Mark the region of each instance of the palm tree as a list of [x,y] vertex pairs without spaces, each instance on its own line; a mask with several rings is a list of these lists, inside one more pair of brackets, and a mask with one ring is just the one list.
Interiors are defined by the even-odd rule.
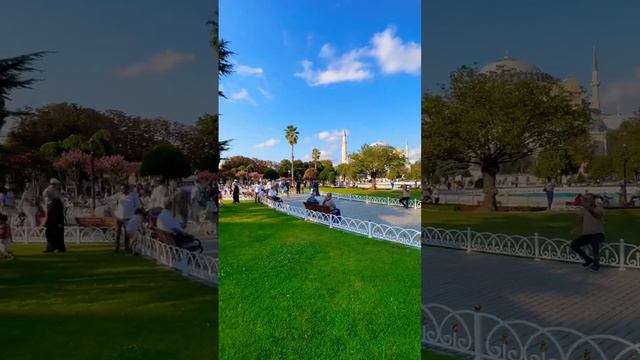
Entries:
[[36,71],[32,64],[44,56],[49,52],[41,51],[10,58],[0,59],[0,129],[4,123],[5,118],[10,115],[20,114],[21,113],[11,112],[6,109],[6,102],[11,99],[9,95],[13,90],[24,88],[29,89],[38,80],[33,78],[22,78],[23,73]]
[[293,181],[294,177],[294,145],[296,145],[298,140],[298,137],[299,133],[296,127],[292,125],[288,125],[286,129],[285,130],[285,137],[288,142],[291,146],[291,178]]
[[314,167],[317,171],[317,163],[320,157],[321,153],[319,149],[315,148],[313,150],[312,148],[312,153],[311,155],[314,162]]
[[[216,11],[214,18],[206,23],[211,27],[211,36],[209,43],[217,56],[218,62],[218,78],[232,74],[234,70],[234,67],[230,60],[230,57],[236,54],[229,49],[229,41],[219,38],[218,12]],[[219,96],[226,97],[222,91],[218,91]]]

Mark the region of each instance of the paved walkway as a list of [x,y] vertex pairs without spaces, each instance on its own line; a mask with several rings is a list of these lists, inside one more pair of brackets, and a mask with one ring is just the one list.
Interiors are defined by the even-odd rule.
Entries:
[[590,272],[579,265],[550,261],[536,261],[529,259],[477,253],[468,253],[464,251],[431,247],[422,245],[423,303],[440,303],[456,310],[471,309],[477,304],[482,306],[482,311],[495,315],[505,320],[527,320],[546,327],[555,326],[572,328],[586,334],[602,334],[615,335],[640,344],[640,270],[621,271],[616,268],[604,268],[598,273]]
[[[391,225],[418,230],[420,230],[421,220],[421,209],[406,209],[399,207],[383,205],[371,204],[346,200],[335,200],[337,207],[340,209],[343,216],[353,218]],[[295,206],[303,207],[303,202],[308,198],[309,194],[293,195],[292,193],[288,199],[284,196],[283,201]],[[323,195],[317,200],[321,201],[324,197]]]

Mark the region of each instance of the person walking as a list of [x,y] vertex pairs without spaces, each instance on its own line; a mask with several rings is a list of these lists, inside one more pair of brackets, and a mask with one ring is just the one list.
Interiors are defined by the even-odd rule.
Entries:
[[56,251],[61,252],[66,252],[66,247],[64,241],[64,206],[58,192],[51,191],[47,193],[48,201],[45,224],[45,233],[47,244],[46,248],[44,252],[49,253]]
[[36,203],[37,197],[34,187],[32,183],[28,183],[25,190],[22,195],[19,205],[19,207],[25,215],[27,220],[27,224],[32,227],[37,227],[36,216],[38,211],[38,207]]
[[6,214],[0,213],[0,259],[13,259],[13,254],[10,245],[12,241],[11,228],[9,224],[9,218]]
[[[578,237],[572,241],[570,245],[572,250],[576,252],[584,261],[582,265],[586,268],[590,268],[591,272],[600,270],[599,251],[601,244],[605,241],[604,228],[604,209],[601,204],[596,202],[596,197],[592,194],[587,194],[583,196],[576,229],[579,233]],[[592,257],[586,254],[582,247],[590,245],[592,249]]]
[[409,207],[410,192],[408,191],[407,186],[406,184],[402,184],[401,187],[401,197],[399,201],[405,209],[408,209]]
[[300,194],[301,192],[301,183],[300,181],[296,181],[296,194]]
[[233,204],[234,203],[238,203],[240,202],[239,198],[240,192],[239,186],[237,180],[234,180],[232,187]]
[[116,246],[115,251],[117,254],[120,250],[120,242],[121,234],[124,233],[124,241],[125,251],[129,252],[130,248],[129,237],[126,230],[127,222],[133,217],[135,209],[140,207],[136,203],[136,199],[133,194],[130,193],[128,184],[120,184],[120,192],[115,195],[116,207],[114,214],[116,218]]
[[548,210],[551,210],[552,205],[553,201],[555,188],[555,184],[550,176],[547,176],[546,180],[547,180],[543,190],[545,192],[548,206],[547,207]]

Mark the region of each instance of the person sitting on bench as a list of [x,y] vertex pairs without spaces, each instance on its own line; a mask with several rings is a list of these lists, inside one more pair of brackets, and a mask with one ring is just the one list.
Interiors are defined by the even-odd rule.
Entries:
[[309,197],[307,198],[306,203],[314,205],[319,205],[319,201],[316,198],[314,193],[311,193]]
[[331,214],[335,215],[336,216],[341,216],[341,214],[340,209],[338,209],[332,197],[332,193],[327,193],[327,194],[321,204],[323,206],[329,207]]
[[176,244],[181,247],[185,244],[195,241],[195,237],[193,235],[189,234],[183,230],[181,224],[172,214],[171,210],[173,205],[171,200],[165,200],[163,208],[157,218],[156,225],[158,230],[171,234],[174,236]]
[[282,199],[277,196],[277,192],[275,191],[273,187],[269,189],[268,194],[269,199],[270,199],[277,202],[282,202]]

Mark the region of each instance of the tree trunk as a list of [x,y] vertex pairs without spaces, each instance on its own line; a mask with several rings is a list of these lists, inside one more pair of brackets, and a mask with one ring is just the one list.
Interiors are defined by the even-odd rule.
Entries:
[[294,147],[292,143],[291,146],[291,178],[293,182],[294,176]]
[[489,164],[484,163],[481,168],[483,176],[483,184],[484,200],[482,205],[486,210],[491,211],[497,211],[497,203],[496,196],[497,192],[496,185],[496,176],[500,167],[496,164],[488,163]]
[[376,178],[374,175],[372,178],[372,184],[373,190],[376,190]]

